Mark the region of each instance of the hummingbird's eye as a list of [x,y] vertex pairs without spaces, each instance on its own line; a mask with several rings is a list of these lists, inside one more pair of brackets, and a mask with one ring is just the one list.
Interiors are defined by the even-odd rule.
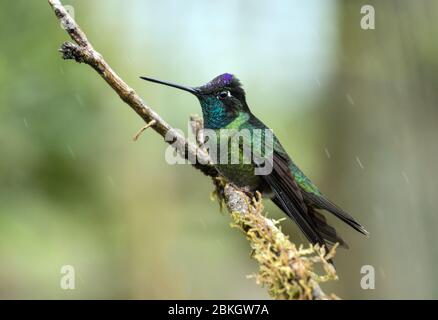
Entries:
[[226,90],[225,91],[221,91],[217,96],[218,99],[222,100],[228,98],[226,97],[231,97],[231,95],[230,91]]

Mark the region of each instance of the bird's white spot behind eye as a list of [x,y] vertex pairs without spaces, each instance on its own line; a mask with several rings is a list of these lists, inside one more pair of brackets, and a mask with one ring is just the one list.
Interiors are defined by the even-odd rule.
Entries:
[[231,95],[230,91],[226,90],[223,91],[222,90],[219,94],[218,92],[217,98],[221,100],[225,99],[229,97],[231,97]]

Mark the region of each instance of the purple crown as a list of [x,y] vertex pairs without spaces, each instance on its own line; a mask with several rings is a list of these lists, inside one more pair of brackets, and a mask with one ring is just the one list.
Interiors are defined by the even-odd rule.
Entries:
[[229,73],[225,73],[223,74],[218,76],[205,85],[205,87],[210,88],[215,88],[219,87],[230,86],[234,84],[240,85],[238,79],[234,77],[235,76]]
[[231,83],[233,81],[234,77],[232,74],[226,73],[224,74],[223,74],[219,76],[218,75],[219,80],[222,84],[227,85]]

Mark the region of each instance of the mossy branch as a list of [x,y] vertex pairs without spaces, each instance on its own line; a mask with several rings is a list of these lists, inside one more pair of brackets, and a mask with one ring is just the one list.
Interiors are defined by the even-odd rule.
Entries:
[[[253,251],[252,256],[259,264],[259,272],[253,276],[260,285],[266,287],[270,296],[276,299],[298,299],[302,300],[321,299],[339,299],[334,295],[325,295],[318,283],[338,279],[334,267],[327,261],[334,256],[336,245],[327,253],[324,248],[317,246],[311,246],[307,248],[297,247],[283,234],[278,226],[279,222],[266,217],[263,213],[263,207],[260,194],[256,194],[256,198],[249,199],[248,195],[231,184],[220,179],[217,183],[217,193],[220,201],[224,203],[232,218],[232,226],[241,230],[246,236]],[[321,265],[324,271],[324,275],[317,274],[315,270],[316,265]]]
[[[259,272],[255,276],[257,283],[266,287],[272,297],[278,299],[335,299],[335,295],[326,295],[319,286],[320,282],[336,279],[334,268],[326,261],[334,255],[334,249],[327,254],[323,248],[310,246],[309,248],[296,248],[280,230],[277,222],[264,216],[262,202],[259,196],[255,199],[219,177],[206,152],[196,144],[190,142],[183,137],[153,110],[145,104],[135,91],[130,87],[117,75],[103,58],[93,47],[84,33],[62,5],[59,0],[48,0],[54,12],[62,26],[74,42],[66,42],[62,44],[60,51],[64,59],[72,59],[80,63],[88,64],[106,81],[125,103],[129,105],[146,123],[144,130],[149,127],[155,131],[164,138],[170,131],[176,140],[168,142],[175,146],[175,141],[185,148],[177,148],[185,159],[199,159],[191,165],[213,179],[218,197],[230,213],[233,221],[232,226],[239,228],[246,236],[253,251],[253,257],[259,264]],[[319,275],[314,271],[317,264],[321,265],[324,271],[324,275]],[[194,118],[196,128],[203,127],[195,122],[200,120]]]

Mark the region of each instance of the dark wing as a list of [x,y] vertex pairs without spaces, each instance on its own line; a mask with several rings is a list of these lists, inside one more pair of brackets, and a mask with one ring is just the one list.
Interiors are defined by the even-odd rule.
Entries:
[[[323,245],[338,243],[342,246],[347,247],[347,245],[337,234],[335,229],[328,224],[324,216],[313,208],[309,200],[309,194],[299,186],[291,170],[292,162],[284,149],[274,135],[269,131],[272,136],[273,145],[270,149],[265,147],[265,151],[259,150],[257,151],[253,149],[252,158],[256,164],[262,164],[270,163],[272,170],[270,173],[260,176],[270,188],[273,194],[273,202],[289,216],[299,227],[311,243]],[[258,132],[253,130],[252,135],[253,141],[269,141],[270,138],[266,135],[268,131],[262,131]],[[251,119],[251,127],[268,129],[255,117]],[[250,145],[251,138],[244,136],[244,144]]]
[[288,216],[294,220],[311,243],[315,244],[326,245],[321,235],[318,231],[317,226],[313,220],[305,203],[302,194],[291,173],[289,167],[289,158],[284,156],[281,152],[274,151],[272,158],[272,172],[267,175],[261,176],[270,187],[274,195],[273,199],[274,203],[280,207]]

